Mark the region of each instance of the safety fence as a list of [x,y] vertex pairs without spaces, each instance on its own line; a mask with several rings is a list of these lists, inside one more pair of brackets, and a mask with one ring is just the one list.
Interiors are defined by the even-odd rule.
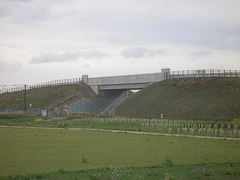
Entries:
[[104,109],[105,110],[101,112],[101,114],[102,116],[109,115],[114,112],[115,109],[123,102],[128,98],[131,93],[132,92],[128,90],[126,91],[125,91],[118,97],[109,105]]
[[[23,106],[22,104],[22,107],[12,108],[1,109],[0,112],[6,112],[10,113],[15,112],[23,112],[24,111]],[[26,112],[29,112],[40,113],[40,108],[36,108],[32,109],[26,109]]]
[[50,104],[51,105],[48,105],[47,109],[49,110],[55,107],[60,104],[65,102],[70,99],[74,97],[77,97],[78,95],[83,96],[89,96],[94,97],[94,93],[92,91],[82,90],[80,91],[74,91],[69,93],[63,97],[59,99],[58,99]]
[[[69,79],[63,79],[50,81],[43,83],[36,84],[30,85],[26,85],[26,90],[38,88],[40,88],[52,86],[57,86],[71,84],[80,84],[82,83],[82,79],[80,78],[71,78]],[[21,91],[25,90],[25,85],[21,84],[23,85],[14,85],[14,87],[12,88],[5,88],[8,86],[4,86],[4,84],[1,88],[0,86],[0,94],[7,93],[15,92],[17,91]]]
[[138,130],[144,132],[164,133],[166,134],[189,135],[194,136],[223,137],[240,138],[240,126],[237,124],[222,124],[221,122],[217,123],[207,123],[203,121],[195,120],[196,121],[190,120],[179,120],[157,119],[152,119],[130,118],[84,118],[77,120],[81,125],[81,127],[91,128],[93,125],[96,129],[100,125],[101,129],[104,125],[111,129],[117,128],[118,130],[122,128],[128,128],[134,130]]
[[[234,70],[224,70],[214,69],[211,69],[207,70],[189,70],[175,71],[171,71],[169,77],[169,79],[185,79],[204,78],[222,77],[226,78],[233,77],[240,77],[240,71]],[[80,78],[72,78],[70,79],[65,79],[55,80],[43,83],[30,85],[26,85],[26,88],[27,90],[37,88],[47,87],[51,86],[55,86],[71,84],[76,84],[83,83],[82,79]],[[22,85],[14,85],[14,87],[10,88],[6,88],[9,86],[3,86],[5,85],[0,86],[0,94],[6,93],[9,92],[22,91],[25,89],[25,85],[21,84]]]
[[240,71],[234,70],[224,70],[214,69],[210,69],[208,70],[188,70],[176,71],[172,71],[171,70],[169,79],[184,79],[201,78],[208,78],[219,77],[223,78],[236,77],[240,77]]

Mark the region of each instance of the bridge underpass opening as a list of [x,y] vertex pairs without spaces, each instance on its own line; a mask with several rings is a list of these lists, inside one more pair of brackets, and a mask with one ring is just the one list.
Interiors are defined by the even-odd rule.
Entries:
[[118,97],[125,91],[130,91],[134,93],[135,93],[141,90],[142,89],[119,89],[115,90],[100,90],[99,94],[98,94],[99,96],[107,98],[108,97]]

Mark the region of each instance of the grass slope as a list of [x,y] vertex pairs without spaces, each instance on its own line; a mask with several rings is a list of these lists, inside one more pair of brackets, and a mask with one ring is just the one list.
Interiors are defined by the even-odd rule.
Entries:
[[[70,171],[89,169],[108,168],[133,167],[139,167],[160,166],[167,162],[170,165],[186,165],[207,163],[206,164],[215,162],[219,163],[228,162],[239,162],[240,158],[239,153],[240,145],[238,141],[217,140],[207,139],[199,139],[183,137],[173,137],[142,135],[137,135],[122,133],[99,132],[87,131],[74,131],[63,129],[56,130],[36,129],[0,128],[0,176],[13,175],[21,175],[31,173],[46,173],[55,172],[59,170]],[[86,160],[83,164],[83,155]],[[167,158],[172,161],[166,161]]]
[[[44,107],[48,105],[52,102],[60,98],[73,91],[79,91],[81,90],[92,91],[90,87],[86,85],[82,84],[74,84],[70,85],[52,86],[42,88],[38,88],[29,90],[27,90],[27,98],[26,96],[27,102],[27,108],[29,108],[29,104],[32,103],[32,109],[36,108],[40,108],[40,106]],[[9,104],[9,109],[16,109],[18,105],[18,110],[22,110],[23,98],[24,95],[22,90],[18,92],[0,94],[0,110],[2,109],[6,109],[6,105]]]
[[240,78],[212,78],[210,79],[184,80],[168,80],[156,83],[153,84],[135,94],[128,99],[123,103],[120,106],[116,111],[116,116],[132,117],[159,118],[161,113],[164,113],[164,118],[177,119],[213,119],[232,120],[240,117]]

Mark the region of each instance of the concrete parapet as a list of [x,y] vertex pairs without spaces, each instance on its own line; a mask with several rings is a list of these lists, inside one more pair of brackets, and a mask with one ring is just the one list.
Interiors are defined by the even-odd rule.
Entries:
[[160,70],[162,71],[161,72],[162,80],[165,80],[170,78],[170,68],[164,68]]
[[98,95],[100,91],[111,90],[121,89],[124,90],[138,89],[142,89],[146,87],[150,84],[152,83],[161,81],[170,78],[170,68],[163,68],[160,73],[143,74],[131,75],[116,76],[102,77],[89,78],[88,75],[83,75],[82,78],[84,83],[87,84],[92,87],[93,91]]
[[82,75],[82,81],[86,84],[88,85],[88,75]]
[[150,83],[157,82],[162,80],[162,76],[161,73],[155,73],[151,74],[145,74],[135,75],[117,76],[102,77],[92,78],[88,78],[88,85],[106,85],[123,84],[129,84]]

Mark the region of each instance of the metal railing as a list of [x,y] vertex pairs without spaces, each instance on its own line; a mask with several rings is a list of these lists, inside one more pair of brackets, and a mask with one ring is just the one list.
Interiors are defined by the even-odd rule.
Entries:
[[[175,71],[171,71],[169,77],[169,79],[173,79],[200,78],[222,77],[240,77],[240,71],[236,70],[224,70],[214,69],[211,69],[207,70],[189,70]],[[26,88],[27,90],[32,89],[46,87],[53,86],[57,86],[71,84],[78,84],[83,83],[82,79],[80,78],[72,78],[70,79],[65,79],[55,80],[43,83],[30,85],[26,85]],[[21,85],[15,85],[15,87],[11,88],[5,88],[7,87],[6,85],[2,85],[0,88],[0,94],[6,93],[10,92],[9,93],[18,91],[22,91],[24,90],[24,86],[23,84]]]
[[50,110],[60,104],[64,103],[74,97],[79,95],[84,96],[91,96],[91,97],[95,96],[94,93],[89,90],[90,91],[82,90],[80,91],[74,91],[69,93],[63,97],[59,99],[58,99],[50,104],[50,105],[47,106],[47,110]]
[[[26,90],[30,90],[31,89],[47,87],[52,86],[58,86],[72,84],[79,84],[83,83],[81,78],[72,78],[68,79],[63,79],[50,81],[42,83],[30,85],[26,85]],[[6,93],[10,92],[9,93],[18,91],[22,91],[24,90],[24,86],[23,84],[21,85],[14,85],[14,87],[10,88],[5,88],[8,86],[2,86],[4,87],[0,88],[0,94]]]
[[226,78],[233,77],[240,77],[240,71],[234,70],[224,70],[214,69],[210,69],[208,70],[188,70],[176,71],[172,71],[171,70],[169,79],[184,79],[201,78],[205,78],[222,77]]
[[101,116],[102,114],[103,116],[109,114],[110,112],[115,110],[121,103],[127,99],[131,92],[132,91],[126,90],[128,91],[125,91],[118,97],[109,105],[104,109],[105,110],[101,112]]

